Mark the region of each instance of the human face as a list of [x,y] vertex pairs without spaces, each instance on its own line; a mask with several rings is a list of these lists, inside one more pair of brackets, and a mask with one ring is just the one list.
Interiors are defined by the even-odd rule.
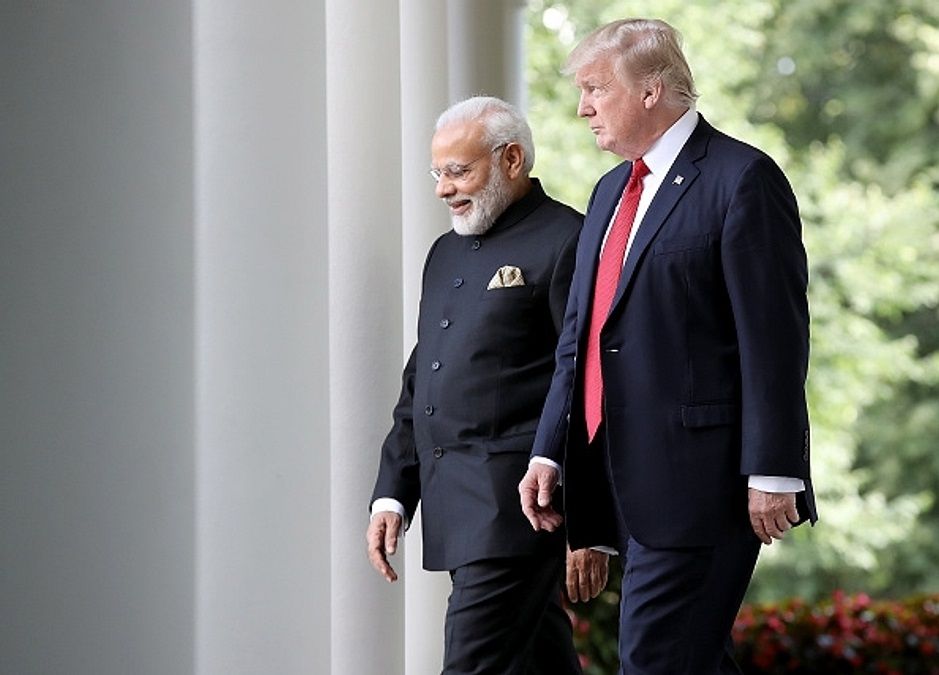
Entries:
[[432,140],[432,164],[437,170],[452,166],[461,168],[460,177],[453,177],[446,171],[442,171],[437,180],[436,193],[449,207],[453,229],[460,235],[479,235],[487,231],[508,205],[511,198],[507,177],[503,173],[500,156],[494,153],[502,148],[490,148],[484,141],[484,130],[480,123],[448,125],[437,132]]
[[574,83],[581,91],[577,114],[586,119],[600,149],[611,152],[629,160],[641,157],[651,144],[649,139],[650,113],[648,103],[648,92],[641,87],[628,82],[625,75],[616,72],[614,56],[602,56],[577,70]]

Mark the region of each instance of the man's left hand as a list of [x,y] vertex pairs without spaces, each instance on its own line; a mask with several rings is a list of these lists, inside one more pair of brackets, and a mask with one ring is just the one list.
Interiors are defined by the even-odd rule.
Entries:
[[749,487],[749,514],[751,525],[757,537],[766,545],[771,545],[773,539],[782,539],[785,532],[792,528],[799,520],[795,493],[768,493]]
[[608,579],[608,554],[590,549],[580,549],[575,551],[567,550],[567,565],[566,584],[569,598],[573,602],[585,602],[597,596],[606,586]]

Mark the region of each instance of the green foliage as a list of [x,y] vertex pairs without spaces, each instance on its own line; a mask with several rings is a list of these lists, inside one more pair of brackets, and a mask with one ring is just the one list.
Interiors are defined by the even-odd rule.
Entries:
[[[597,149],[584,121],[576,118],[577,91],[561,70],[569,50],[586,33],[607,21],[650,11],[681,29],[700,95],[698,109],[716,126],[767,151],[782,165],[799,199],[809,260],[812,350],[808,389],[812,422],[813,468],[821,520],[815,528],[799,527],[786,540],[764,549],[748,599],[761,602],[797,595],[813,601],[840,589],[896,596],[939,590],[939,503],[939,272],[939,4],[920,0],[884,3],[871,0],[662,0],[651,9],[630,2],[530,0],[527,26],[530,115],[538,151],[536,169],[550,193],[583,210],[597,177],[620,160]],[[596,600],[579,614],[589,622],[607,606]]]

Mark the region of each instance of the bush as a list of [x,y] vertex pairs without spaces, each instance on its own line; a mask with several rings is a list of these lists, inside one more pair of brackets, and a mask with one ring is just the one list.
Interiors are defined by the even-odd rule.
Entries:
[[921,596],[901,601],[874,601],[864,594],[848,596],[837,590],[830,599],[811,605],[796,599],[777,604],[746,605],[741,609],[733,630],[737,660],[745,673],[876,673],[886,675],[939,675],[939,595]]
[[[810,604],[796,598],[779,603],[743,605],[733,628],[736,659],[744,673],[812,675],[822,673],[829,675],[871,673],[883,675],[939,675],[939,594],[913,597],[902,601],[873,600],[865,594],[849,595],[837,590],[831,598]],[[572,615],[576,644],[586,675],[609,675],[617,671],[618,659],[616,644],[619,592],[609,589],[587,605],[574,605]]]

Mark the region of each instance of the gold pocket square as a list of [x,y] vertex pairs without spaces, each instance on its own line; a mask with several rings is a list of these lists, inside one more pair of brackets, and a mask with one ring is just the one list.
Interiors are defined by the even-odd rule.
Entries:
[[489,290],[510,287],[525,286],[525,281],[521,270],[515,266],[507,265],[498,269],[489,282],[487,288]]

